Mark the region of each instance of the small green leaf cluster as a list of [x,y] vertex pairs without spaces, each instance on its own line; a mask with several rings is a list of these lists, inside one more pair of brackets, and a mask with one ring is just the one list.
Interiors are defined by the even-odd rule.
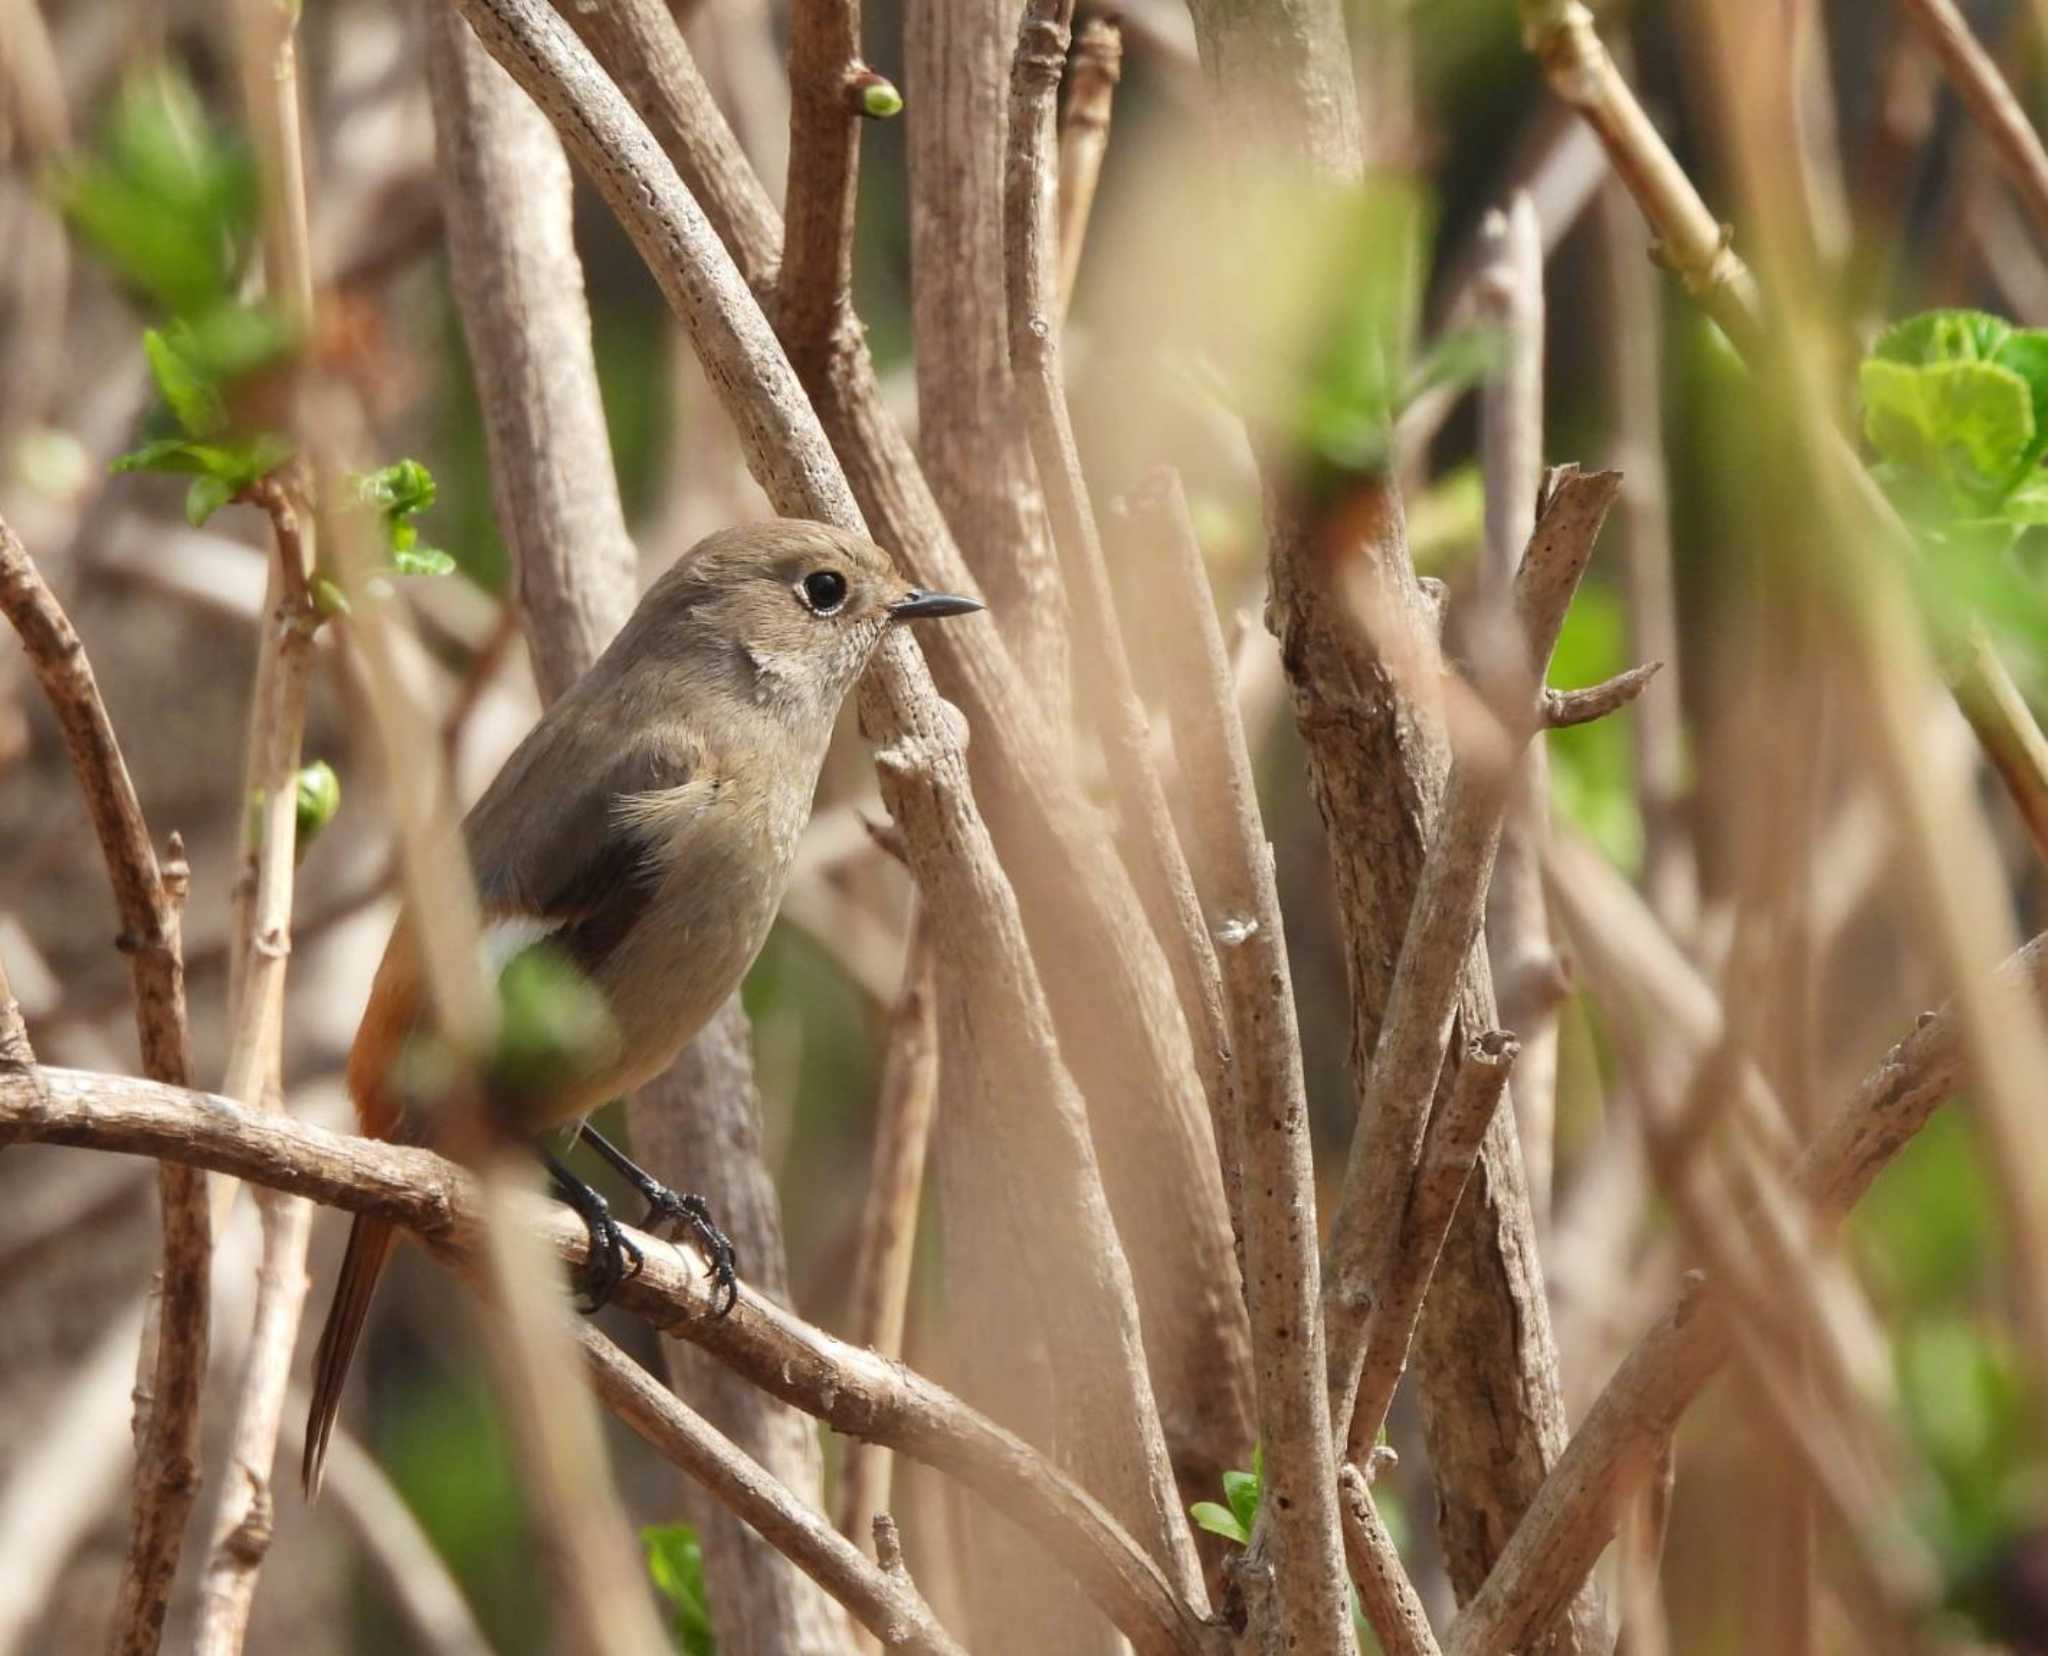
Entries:
[[715,1656],[715,1640],[704,1579],[702,1549],[693,1526],[683,1523],[648,1525],[640,1531],[650,1576],[669,1609],[671,1626],[683,1656]]
[[1910,317],[1885,331],[1859,369],[1866,435],[1879,456],[1876,474],[1907,517],[1930,543],[2008,548],[2028,526],[2048,522],[2048,482],[2040,467],[2048,448],[2048,330],[2015,327],[1996,316],[1969,310],[1941,310]]
[[184,510],[195,526],[290,458],[293,446],[250,410],[267,374],[286,359],[296,344],[281,318],[268,307],[244,303],[238,296],[239,277],[254,238],[256,199],[253,165],[244,144],[211,126],[189,83],[165,66],[135,73],[121,88],[96,148],[67,158],[52,171],[51,192],[81,238],[162,324],[144,331],[145,354],[162,404],[149,441],[113,462],[116,472],[149,471],[191,476]]
[[1204,1501],[1191,1504],[1190,1515],[1199,1528],[1243,1546],[1250,1545],[1260,1499],[1263,1470],[1261,1447],[1254,1445],[1252,1471],[1232,1470],[1223,1473],[1222,1480],[1225,1504]]
[[456,560],[447,552],[419,544],[419,531],[413,519],[434,504],[437,484],[426,466],[416,460],[403,459],[354,480],[359,503],[377,513],[393,572],[401,575],[444,576],[456,570]]

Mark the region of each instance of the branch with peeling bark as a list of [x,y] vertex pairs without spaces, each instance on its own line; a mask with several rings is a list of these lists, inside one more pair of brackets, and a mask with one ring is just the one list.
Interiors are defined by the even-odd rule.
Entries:
[[[617,1304],[720,1358],[727,1366],[841,1432],[883,1443],[958,1477],[1029,1530],[1074,1572],[1083,1589],[1142,1652],[1216,1652],[1220,1636],[1169,1586],[1163,1573],[1100,1504],[1028,1446],[901,1365],[833,1339],[744,1287],[730,1316],[716,1316],[716,1296],[700,1263],[629,1230],[646,1254],[645,1268],[618,1291]],[[231,1100],[144,1080],[46,1068],[0,1070],[0,1142],[22,1139],[128,1152],[204,1167],[354,1211],[390,1218],[457,1262],[477,1256],[484,1223],[475,1181],[451,1163],[423,1150],[327,1132],[287,1117],[245,1110]],[[584,1226],[559,1206],[535,1201],[525,1205],[533,1230],[558,1258],[574,1266],[588,1251]]]

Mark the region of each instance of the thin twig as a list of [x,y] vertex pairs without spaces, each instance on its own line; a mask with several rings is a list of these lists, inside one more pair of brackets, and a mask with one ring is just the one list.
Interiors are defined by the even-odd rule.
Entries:
[[[143,1068],[150,1078],[176,1087],[190,1084],[190,1055],[180,943],[180,909],[189,875],[176,834],[161,868],[82,643],[16,535],[0,522],[0,606],[17,632],[64,737],[108,870],[123,930],[116,944],[130,959]],[[164,1260],[144,1331],[136,1394],[136,1495],[129,1548],[117,1593],[110,1648],[124,1656],[154,1656],[186,1525],[199,1486],[199,1404],[205,1371],[212,1230],[204,1174],[168,1163],[158,1171]]]
[[[1143,1652],[1217,1653],[1221,1639],[1167,1584],[1162,1572],[1096,1501],[1024,1443],[899,1364],[831,1338],[742,1286],[735,1311],[719,1318],[707,1273],[663,1244],[628,1231],[646,1254],[645,1268],[618,1290],[618,1305],[722,1358],[730,1367],[841,1432],[886,1444],[955,1476],[1011,1516],[1073,1570],[1084,1590]],[[391,1219],[458,1259],[475,1257],[484,1225],[475,1181],[453,1164],[425,1150],[326,1131],[278,1113],[247,1111],[231,1100],[132,1078],[42,1067],[0,1072],[0,1140],[44,1141],[180,1160],[348,1209]],[[532,1202],[521,1213],[558,1259],[580,1265],[589,1247],[584,1226],[558,1205]]]
[[1663,668],[1663,662],[1653,660],[1626,670],[1592,686],[1570,691],[1545,690],[1542,707],[1542,721],[1546,729],[1561,729],[1597,721],[1636,701]]
[[[931,950],[927,923],[920,913],[912,922],[899,997],[889,1016],[877,1104],[871,1175],[861,1217],[848,1296],[847,1328],[851,1342],[895,1358],[903,1355],[903,1334],[927,1151],[937,1107],[940,1069]],[[849,1443],[840,1465],[836,1518],[838,1530],[857,1546],[889,1505],[892,1457],[879,1445]]]
[[1977,39],[1953,0],[1905,0],[1903,11],[1941,63],[1974,120],[1984,129],[2032,218],[2037,234],[2048,235],[2048,153],[2021,104],[1991,55]]
[[1480,932],[1485,892],[1507,800],[1510,767],[1536,726],[1543,676],[1569,604],[1620,483],[1618,473],[1563,472],[1543,502],[1512,592],[1513,634],[1500,653],[1512,658],[1494,669],[1500,688],[1487,698],[1498,711],[1499,727],[1478,732],[1454,758],[1436,837],[1427,853],[1365,1092],[1342,1195],[1333,1223],[1324,1283],[1329,1399],[1334,1432],[1346,1441],[1373,1308],[1391,1277],[1405,1202],[1419,1160],[1468,950]]
[[[1549,1619],[1574,1592],[1614,1533],[1627,1502],[1657,1469],[1674,1423],[1734,1349],[1729,1320],[1715,1287],[1696,1274],[1667,1313],[1630,1353],[1580,1426],[1481,1591],[1466,1605],[1445,1640],[1446,1656],[1504,1656]],[[1961,1014],[1954,1005],[1923,1017],[1914,1031],[1885,1057],[1800,1158],[1796,1178],[1822,1228],[1838,1224],[1884,1166],[1967,1077]],[[2037,1001],[2048,991],[2048,938],[2036,938],[2000,968],[1999,980]]]
[[1752,274],[1730,247],[1728,231],[1711,212],[1648,117],[1597,32],[1593,13],[1579,0],[1519,0],[1523,34],[1557,96],[1579,111],[1600,137],[1613,167],[1657,235],[1654,256],[1681,278],[1688,291],[1746,356],[1758,344],[1762,323],[1761,301]]
[[1230,1008],[1236,1117],[1219,1120],[1219,1142],[1236,1141],[1243,1157],[1243,1236],[1264,1478],[1261,1521],[1269,1527],[1279,1622],[1298,1648],[1336,1651],[1351,1647],[1323,1359],[1315,1191],[1300,1041],[1272,854],[1263,829],[1231,672],[1201,556],[1177,475],[1156,475],[1140,504],[1153,532],[1169,626],[1181,639],[1188,677],[1175,703],[1175,733],[1194,806],[1192,817]]
[[1421,1601],[1376,1510],[1365,1475],[1355,1465],[1344,1464],[1337,1475],[1344,1521],[1344,1534],[1352,1578],[1357,1585],[1360,1602],[1386,1656],[1439,1656],[1439,1650]]
[[1057,169],[1057,280],[1051,321],[1055,330],[1063,328],[1071,303],[1109,134],[1114,93],[1121,76],[1122,57],[1121,29],[1116,21],[1101,16],[1086,19],[1076,32],[1066,105],[1060,118]]
[[1632,723],[1636,794],[1644,826],[1643,886],[1657,915],[1677,938],[1689,937],[1698,915],[1697,873],[1692,839],[1684,812],[1687,770],[1662,400],[1663,330],[1655,276],[1646,256],[1646,231],[1621,186],[1610,182],[1602,191],[1598,219],[1612,317],[1606,363],[1614,437],[1610,461],[1626,478],[1618,511],[1626,570],[1625,588],[1631,653],[1640,660],[1665,664],[1665,677],[1639,704]]
[[[224,1092],[248,1105],[281,1108],[285,973],[291,945],[294,872],[297,856],[297,783],[310,682],[316,662],[312,630],[319,623],[309,590],[310,556],[299,511],[275,476],[249,491],[271,520],[276,560],[270,587],[279,595],[252,687],[248,784],[261,804],[247,814],[250,902],[236,905],[242,921],[239,973],[229,970],[240,997],[232,1006]],[[238,1656],[272,1533],[271,1477],[286,1390],[307,1288],[305,1264],[312,1214],[305,1202],[259,1190],[263,1235],[252,1332],[235,1407],[226,1488],[214,1520],[194,1648],[205,1656]],[[289,16],[284,17],[284,45],[260,52],[259,81],[289,49]],[[216,1181],[213,1223],[223,1224],[234,1186]],[[295,98],[295,81],[287,73],[281,84]]]
[[651,1445],[705,1486],[838,1601],[887,1648],[936,1656],[954,1656],[959,1650],[903,1573],[884,1570],[744,1453],[587,1323],[578,1327],[578,1342],[600,1398]]
[[[1545,744],[1539,735],[1516,760],[1501,837],[1485,907],[1485,935],[1502,1022],[1521,1043],[1511,1096],[1539,1246],[1548,1238],[1555,1147],[1558,1011],[1565,994],[1563,971],[1550,934],[1538,860],[1548,825],[1549,771]],[[1489,212],[1480,239],[1488,256],[1476,289],[1479,315],[1499,341],[1499,363],[1480,391],[1480,433],[1485,529],[1477,602],[1479,609],[1503,607],[1531,529],[1543,467],[1544,297],[1541,232],[1530,197],[1517,193],[1504,212]],[[1554,704],[1545,696],[1544,725],[1551,726]]]
[[1520,1051],[1514,1036],[1495,1030],[1469,1043],[1447,1099],[1431,1116],[1391,1270],[1371,1313],[1366,1354],[1355,1400],[1349,1437],[1352,1445],[1375,1446],[1406,1365],[1425,1296],[1453,1218]]

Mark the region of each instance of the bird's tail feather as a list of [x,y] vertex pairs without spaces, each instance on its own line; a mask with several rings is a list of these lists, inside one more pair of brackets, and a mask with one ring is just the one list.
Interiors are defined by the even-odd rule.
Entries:
[[360,1216],[354,1221],[335,1292],[315,1356],[313,1390],[304,1445],[302,1480],[308,1500],[318,1495],[330,1436],[340,1406],[342,1390],[370,1308],[375,1289],[396,1238],[396,1227],[387,1221]]

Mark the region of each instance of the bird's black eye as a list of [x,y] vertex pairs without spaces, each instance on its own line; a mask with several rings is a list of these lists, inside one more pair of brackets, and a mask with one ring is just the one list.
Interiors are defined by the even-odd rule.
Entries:
[[806,603],[816,614],[829,615],[841,608],[847,595],[847,583],[844,576],[833,570],[820,570],[807,575],[801,583],[801,590]]

